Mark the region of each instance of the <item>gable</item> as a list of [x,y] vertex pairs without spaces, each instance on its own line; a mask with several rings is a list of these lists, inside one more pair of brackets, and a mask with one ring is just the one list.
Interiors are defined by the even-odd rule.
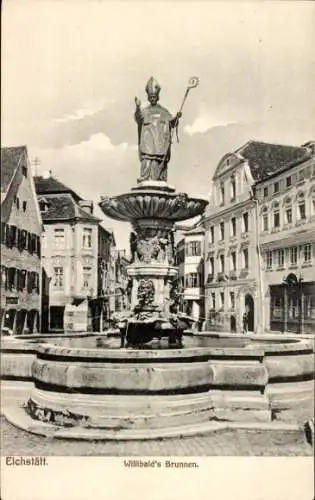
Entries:
[[241,159],[235,154],[233,153],[229,153],[225,155],[224,155],[220,161],[219,162],[214,174],[213,179],[214,180],[218,179],[219,178],[225,174],[229,172],[238,164],[239,164]]
[[11,209],[6,222],[20,228],[27,229],[29,232],[40,235],[42,231],[42,223],[34,187],[33,186],[32,178],[29,174],[26,178],[24,174],[14,195],[10,194]]

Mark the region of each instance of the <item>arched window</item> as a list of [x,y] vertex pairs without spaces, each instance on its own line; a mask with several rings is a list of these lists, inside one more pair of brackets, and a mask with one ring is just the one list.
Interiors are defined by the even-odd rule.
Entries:
[[236,195],[236,180],[234,175],[232,175],[230,179],[230,200],[231,202],[235,201]]
[[278,201],[273,204],[273,227],[275,228],[279,228],[280,226],[280,209]]
[[297,219],[300,221],[302,221],[306,219],[306,208],[305,197],[304,193],[300,192],[297,196]]
[[284,201],[285,219],[285,225],[286,223],[288,225],[292,223],[292,200],[290,197],[286,197]]
[[262,210],[262,230],[264,231],[268,231],[269,229],[269,216],[268,209],[265,205]]

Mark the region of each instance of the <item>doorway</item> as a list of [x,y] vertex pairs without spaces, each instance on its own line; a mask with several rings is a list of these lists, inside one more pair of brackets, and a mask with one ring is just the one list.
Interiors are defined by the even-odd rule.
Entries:
[[50,309],[50,331],[63,331],[64,329],[64,313],[65,307],[63,306],[51,306]]
[[232,315],[230,318],[230,331],[231,333],[235,333],[236,331],[236,320],[235,315]]
[[247,312],[248,316],[248,331],[253,332],[254,332],[254,319],[255,321],[254,314],[254,300],[251,294],[246,294],[245,297],[245,311]]

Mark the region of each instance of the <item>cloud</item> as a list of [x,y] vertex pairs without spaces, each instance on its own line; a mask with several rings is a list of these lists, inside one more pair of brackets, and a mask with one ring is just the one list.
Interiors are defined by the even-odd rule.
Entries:
[[108,99],[106,101],[100,102],[88,103],[84,105],[81,109],[76,110],[73,114],[69,114],[59,118],[55,118],[52,123],[67,123],[73,121],[80,120],[93,115],[104,109],[107,104],[111,104],[115,101]]
[[237,123],[232,121],[217,120],[207,112],[200,112],[190,126],[189,124],[184,127],[184,131],[191,136],[198,133],[204,133],[211,129],[218,127],[223,127]]
[[[75,154],[82,155],[88,155],[92,154],[97,151],[102,152],[124,151],[130,148],[134,149],[135,146],[129,146],[129,144],[125,142],[121,143],[117,145],[114,145],[109,137],[100,132],[95,134],[91,135],[89,139],[78,144],[68,146],[63,149],[68,150],[72,150]],[[65,151],[68,153],[69,152],[71,155],[71,151]]]

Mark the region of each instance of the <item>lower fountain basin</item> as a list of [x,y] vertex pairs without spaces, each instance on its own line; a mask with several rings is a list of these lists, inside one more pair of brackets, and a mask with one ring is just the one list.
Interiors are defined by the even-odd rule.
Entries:
[[[291,409],[313,398],[313,343],[309,341],[271,335],[253,336],[204,335],[185,336],[183,349],[170,349],[165,339],[148,344],[140,349],[119,349],[119,337],[89,336],[81,338],[61,338],[32,343],[34,355],[31,371],[34,387],[26,404],[25,413],[32,423],[32,432],[45,433],[44,429],[60,433],[60,429],[71,428],[87,437],[89,429],[100,430],[100,439],[118,439],[126,433],[137,435],[158,435],[160,431],[171,428],[180,433],[191,427],[213,421],[230,422],[269,422],[274,418],[280,419],[281,414],[290,415]],[[71,433],[62,433],[63,437],[71,437]]]

